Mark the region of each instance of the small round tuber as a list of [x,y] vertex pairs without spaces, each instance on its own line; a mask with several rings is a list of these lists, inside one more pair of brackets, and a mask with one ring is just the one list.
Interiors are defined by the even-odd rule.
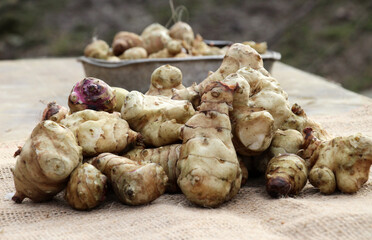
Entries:
[[89,163],[84,163],[75,169],[72,173],[66,189],[65,198],[71,207],[75,209],[82,210],[88,210],[93,208],[97,206],[104,200],[106,189],[106,185],[107,177]]
[[109,54],[109,46],[105,41],[101,40],[93,40],[89,45],[88,44],[84,50],[84,56],[92,58],[103,59],[107,59],[107,58]]

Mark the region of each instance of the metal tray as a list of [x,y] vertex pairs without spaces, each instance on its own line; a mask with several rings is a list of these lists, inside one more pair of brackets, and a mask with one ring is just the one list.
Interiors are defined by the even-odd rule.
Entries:
[[[183,77],[183,83],[185,86],[189,86],[194,82],[198,83],[207,77],[209,71],[216,71],[220,65],[224,56],[203,56],[183,58],[169,58],[149,59],[127,60],[123,60],[116,62],[111,62],[104,60],[89,58],[83,56],[78,58],[78,59],[83,65],[86,76],[95,77],[103,80],[111,86],[124,88],[130,91],[135,90],[145,92],[148,90],[150,83],[151,75],[154,70],[164,64],[170,64],[177,67],[182,71]],[[266,70],[270,71],[274,62],[281,59],[280,53],[272,51],[267,51],[266,53],[261,55],[263,59]]]

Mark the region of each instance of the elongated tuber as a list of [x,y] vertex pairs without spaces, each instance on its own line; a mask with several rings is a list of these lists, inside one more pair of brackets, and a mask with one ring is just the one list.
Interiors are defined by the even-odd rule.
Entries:
[[12,170],[16,192],[12,199],[17,203],[21,203],[26,197],[36,202],[46,201],[51,199],[55,195],[64,189],[67,183],[69,176],[82,160],[82,150],[77,143],[74,134],[68,129],[51,120],[47,120],[41,122],[36,126],[20,151],[17,151],[18,158],[15,166]]
[[372,139],[363,135],[359,134],[343,137],[336,137],[327,141],[322,141],[316,138],[312,129],[305,129],[305,147],[304,151],[307,158],[305,159],[308,163],[311,169],[309,175],[309,180],[311,184],[319,189],[323,194],[331,194],[337,189],[344,193],[356,193],[368,179],[370,167],[372,163]]
[[134,143],[140,139],[140,135],[134,131],[130,129],[128,123],[124,120],[120,118],[120,114],[116,113],[112,114],[103,111],[83,110],[70,115],[61,121],[61,123],[72,130],[75,135],[79,145],[83,148],[83,156],[94,156],[104,152],[119,153],[126,149],[130,144]]
[[114,90],[108,85],[103,81],[99,79],[91,77],[87,77],[82,80],[76,83],[73,87],[69,96],[68,100],[68,104],[70,108],[71,113],[87,109],[91,109],[101,111],[113,112],[116,104],[116,100]]
[[307,180],[308,170],[304,160],[300,157],[294,154],[281,154],[273,158],[269,161],[268,166],[266,172],[266,189],[269,195],[273,197],[277,197],[291,195],[295,195],[299,193],[303,188],[306,184]]
[[229,200],[237,194],[241,185],[241,171],[235,150],[231,140],[231,126],[229,116],[229,111],[232,107],[233,95],[236,86],[229,86],[220,82],[210,82],[204,89],[199,110],[194,116],[187,121],[182,131],[183,141],[177,166],[179,173],[178,184],[184,194],[191,202],[204,207],[215,207]]
[[157,148],[152,148],[144,149],[140,148],[134,149],[126,153],[124,156],[132,160],[138,161],[144,163],[154,163],[158,164],[163,168],[166,173],[168,177],[168,181],[166,187],[166,191],[172,193],[178,192],[179,188],[177,184],[177,175],[176,168],[179,157],[180,150],[181,144],[171,144],[173,145],[168,145]]
[[184,124],[195,112],[191,104],[187,101],[173,100],[167,97],[145,95],[136,91],[131,91],[127,96],[121,112],[121,117],[127,121],[132,129],[141,133],[145,144],[157,147],[174,143],[181,140],[180,135],[181,128]]
[[73,171],[71,175],[66,189],[65,198],[71,207],[75,209],[82,210],[88,210],[94,208],[100,204],[104,200],[106,189],[106,185],[107,177],[89,163],[84,163],[78,167]]
[[182,85],[182,73],[180,69],[171,65],[167,64],[168,65],[163,65],[154,70],[151,76],[151,84],[149,89],[146,93],[146,95],[159,95],[164,96],[171,97],[173,93],[173,89],[182,89],[186,88]]
[[107,176],[119,200],[124,203],[130,205],[140,205],[148,203],[154,200],[164,193],[166,184],[168,179],[162,167],[154,163],[142,164],[127,158],[108,153],[103,153],[94,158],[90,163]]

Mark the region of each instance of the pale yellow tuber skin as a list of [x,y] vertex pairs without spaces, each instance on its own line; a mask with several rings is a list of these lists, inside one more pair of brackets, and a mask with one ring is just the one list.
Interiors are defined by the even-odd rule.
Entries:
[[231,85],[237,84],[240,87],[234,92],[233,108],[230,114],[230,118],[232,126],[233,141],[236,151],[240,154],[247,156],[257,155],[266,150],[270,145],[273,135],[273,125],[274,121],[272,117],[268,112],[261,108],[253,108],[249,106],[250,90],[250,86],[243,76],[237,73],[232,73],[224,79],[224,83]]
[[173,56],[178,54],[181,53],[182,49],[182,43],[180,41],[174,40],[172,40],[168,42],[166,46],[167,50],[168,50],[169,54],[173,55]]
[[105,41],[101,40],[93,40],[89,45],[88,44],[84,50],[84,56],[92,58],[103,59],[107,59],[109,55],[109,46]]
[[189,201],[195,204],[206,207],[215,207],[229,200],[237,194],[240,188],[242,176],[241,171],[235,150],[231,140],[231,126],[229,116],[229,111],[232,107],[233,96],[233,92],[236,86],[232,87],[219,82],[212,82],[205,87],[205,91],[202,97],[198,113],[187,121],[182,131],[183,141],[177,166],[179,172],[178,181],[179,186]]
[[274,134],[270,146],[265,152],[260,155],[249,158],[244,158],[246,163],[249,167],[249,171],[254,175],[263,175],[266,171],[268,163],[272,158],[280,155],[281,154],[297,154],[303,146],[304,142],[304,138],[301,133],[296,130],[290,129],[286,130],[282,130],[278,129]]
[[180,135],[181,128],[190,117],[194,115],[195,111],[192,106],[188,101],[173,100],[167,97],[161,96],[155,96],[145,95],[136,91],[131,91],[127,96],[121,112],[121,117],[127,121],[132,129],[142,134],[144,144],[157,147],[174,143],[181,140]]
[[139,59],[143,59],[148,57],[147,50],[142,47],[135,47],[128,49],[121,55],[120,56],[121,59],[126,59],[130,60]]
[[142,47],[143,45],[142,38],[138,35],[134,33],[130,32],[122,31],[116,34],[113,40],[112,47],[114,56],[119,56],[121,55],[128,49],[136,47]]
[[263,62],[261,56],[253,49],[248,46],[238,43],[231,46],[227,52],[220,67],[215,72],[211,74],[204,80],[200,84],[192,86],[182,90],[175,90],[172,98],[177,99],[188,100],[194,103],[199,101],[194,100],[200,98],[200,93],[202,93],[205,86],[211,82],[218,81],[222,81],[229,75],[237,72],[241,68],[246,67],[250,67],[254,69],[258,69],[263,67]]
[[124,120],[120,118],[120,114],[116,113],[112,114],[103,111],[83,110],[70,115],[61,121],[61,123],[72,130],[76,137],[79,145],[83,148],[83,156],[94,156],[104,152],[119,153],[126,149],[131,144],[139,140],[140,135],[134,131],[130,129],[128,123]]
[[89,210],[96,207],[104,200],[106,191],[106,187],[107,177],[89,163],[84,163],[78,167],[73,171],[71,175],[66,189],[65,198],[71,207],[78,210]]
[[280,154],[269,161],[266,172],[266,189],[269,195],[273,197],[278,197],[292,195],[297,195],[303,188],[306,184],[307,180],[308,170],[305,161],[297,155],[284,153],[286,154]]
[[67,183],[69,176],[82,160],[82,150],[77,143],[74,134],[68,129],[51,120],[47,120],[39,123],[34,129],[22,148],[16,152],[15,156],[19,155],[15,166],[12,170],[16,192],[12,199],[17,203],[21,203],[25,197],[29,198],[35,202],[40,202],[49,200],[55,195],[64,189]]
[[144,29],[141,35],[141,37],[143,41],[144,47],[147,51],[149,55],[153,53],[157,52],[165,48],[168,42],[172,40],[173,39],[169,36],[168,29],[157,23],[155,23],[150,25]]
[[305,159],[311,169],[309,175],[309,180],[311,184],[325,194],[331,194],[337,189],[344,193],[356,193],[368,179],[370,167],[372,163],[372,138],[357,134],[345,137],[336,137],[327,141],[322,141],[314,137],[314,134],[311,129],[305,129],[305,143],[303,155],[306,157]]
[[107,176],[117,196],[122,203],[130,205],[139,205],[146,204],[154,200],[164,193],[166,184],[168,179],[162,167],[154,163],[142,164],[124,157],[122,157],[109,153],[104,153],[91,160],[91,164],[94,166]]
[[157,96],[159,95],[169,97],[171,97],[173,93],[172,89],[182,89],[186,88],[182,85],[182,73],[180,69],[171,65],[167,64],[168,65],[163,65],[154,70],[151,76],[151,84],[149,90],[144,94],[147,95]]
[[168,145],[157,148],[153,148],[145,149],[140,148],[134,149],[126,153],[124,156],[132,160],[138,161],[144,163],[154,163],[158,164],[163,168],[166,173],[168,177],[168,181],[166,187],[166,191],[170,193],[175,193],[180,191],[180,190],[177,184],[177,178],[176,167],[179,156],[181,144],[171,144],[173,145]]
[[114,110],[114,111],[119,112],[121,112],[121,109],[124,104],[125,98],[128,93],[129,93],[126,89],[118,87],[111,87],[114,91],[115,96],[116,100],[116,104]]
[[162,49],[149,55],[148,59],[149,57],[150,59],[154,58],[169,58],[173,57],[172,53],[171,55],[167,48],[163,48],[165,49]]
[[259,54],[263,54],[267,52],[268,47],[266,42],[259,42],[259,43],[252,41],[245,41],[247,42],[243,42],[243,44],[248,45],[256,50]]
[[220,48],[207,45],[204,41],[202,37],[198,34],[194,40],[192,45],[191,54],[194,56],[200,56],[219,55],[223,55],[224,53]]
[[274,131],[278,129],[286,130],[287,129],[294,129],[301,132],[305,127],[311,127],[317,131],[318,135],[325,139],[329,138],[328,133],[322,129],[320,125],[309,119],[301,108],[296,104],[291,108],[288,101],[288,96],[286,92],[285,93],[276,79],[270,76],[264,68],[255,69],[253,68],[245,67],[236,72],[241,75],[247,80],[250,86],[250,95],[249,104],[251,107],[262,108],[269,112],[272,116],[274,120]]
[[174,39],[185,41],[185,43],[189,46],[191,46],[193,42],[194,38],[194,34],[193,30],[190,25],[184,22],[180,21],[177,21],[169,30],[169,35]]

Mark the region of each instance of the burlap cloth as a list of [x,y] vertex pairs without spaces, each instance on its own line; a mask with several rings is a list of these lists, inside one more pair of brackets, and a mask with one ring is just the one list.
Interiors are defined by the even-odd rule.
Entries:
[[[16,204],[9,200],[9,192],[15,192],[10,167],[14,165],[15,159],[11,157],[22,141],[1,143],[0,148],[0,239],[372,239],[372,189],[371,180],[366,183],[358,193],[350,195],[338,193],[327,196],[321,194],[309,184],[305,188],[299,196],[292,198],[271,199],[266,193],[264,188],[263,179],[254,179],[249,181],[234,199],[218,208],[214,209],[204,209],[191,205],[182,194],[169,195],[165,194],[149,205],[137,207],[131,207],[120,204],[111,196],[98,208],[88,212],[80,212],[71,209],[63,199],[61,193],[53,201],[40,204],[33,203],[28,200],[21,204]],[[365,107],[339,116],[314,117],[328,130],[335,135],[346,135],[359,132],[372,136],[372,106]]]

